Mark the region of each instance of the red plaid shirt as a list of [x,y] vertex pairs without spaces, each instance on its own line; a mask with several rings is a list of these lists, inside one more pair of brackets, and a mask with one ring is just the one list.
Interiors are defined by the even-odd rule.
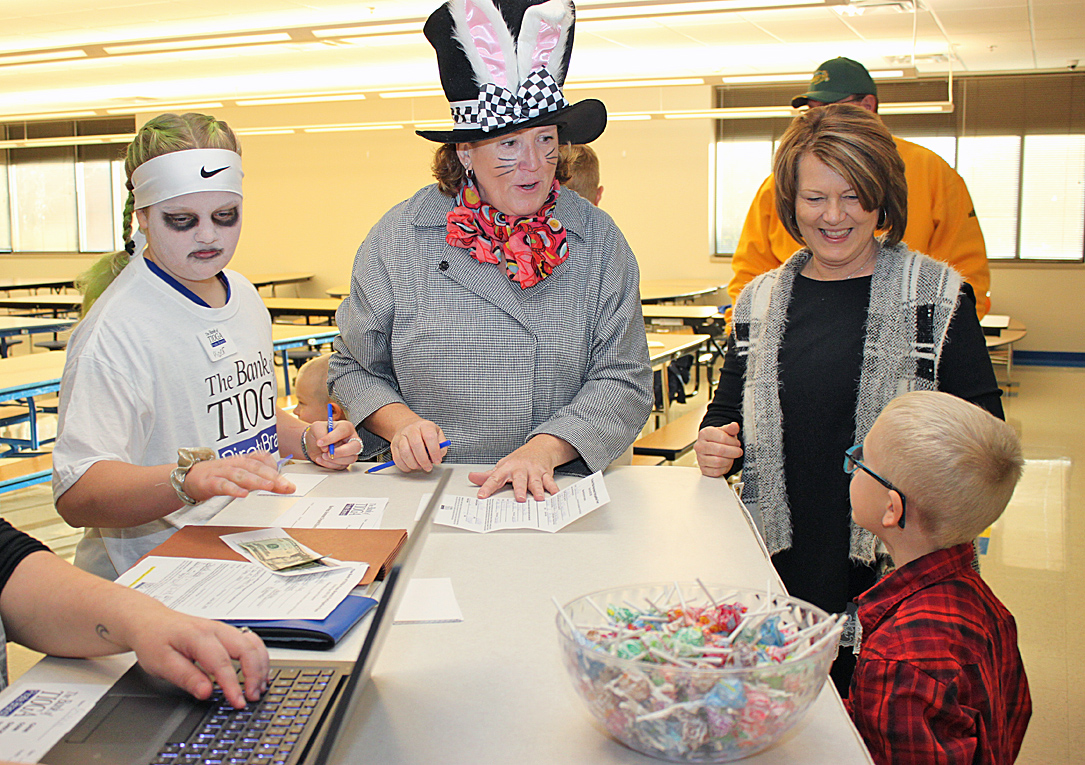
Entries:
[[1033,708],[1019,651],[1015,620],[972,568],[973,548],[969,543],[930,553],[898,569],[857,598],[863,642],[846,704],[875,761],[881,764],[952,765],[1008,765],[1016,759]]

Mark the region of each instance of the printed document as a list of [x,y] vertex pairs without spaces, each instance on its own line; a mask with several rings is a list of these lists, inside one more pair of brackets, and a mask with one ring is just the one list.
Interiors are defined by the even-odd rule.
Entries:
[[[556,532],[590,512],[610,501],[601,473],[595,473],[538,503],[529,496],[526,502],[518,502],[512,497],[493,497],[482,500],[472,497],[452,496],[443,500],[434,517],[434,523],[485,533],[498,530],[529,529]],[[422,503],[428,502],[428,497],[424,497]]]
[[116,583],[142,591],[168,606],[184,613],[211,619],[262,620],[297,619],[325,619],[349,593],[369,568],[367,563],[350,564],[301,577],[283,577],[257,564],[236,561],[149,556],[121,575]]
[[380,529],[384,511],[388,503],[388,498],[371,498],[320,497],[301,499],[278,518],[276,522],[282,528],[321,528],[358,529],[363,528]]
[[0,759],[15,762],[36,762],[85,716],[110,686],[103,685],[64,683],[29,683],[8,688],[0,698]]

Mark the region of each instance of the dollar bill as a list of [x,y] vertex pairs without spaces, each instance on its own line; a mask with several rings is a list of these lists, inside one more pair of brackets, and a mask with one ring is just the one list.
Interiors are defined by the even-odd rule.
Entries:
[[272,570],[277,571],[293,568],[320,560],[323,556],[303,548],[298,542],[288,537],[281,537],[238,542],[238,545],[250,554],[251,558]]
[[250,561],[264,566],[270,570],[283,575],[293,575],[311,573],[341,566],[340,562],[316,552],[294,539],[283,528],[267,528],[225,535],[220,537],[229,547]]

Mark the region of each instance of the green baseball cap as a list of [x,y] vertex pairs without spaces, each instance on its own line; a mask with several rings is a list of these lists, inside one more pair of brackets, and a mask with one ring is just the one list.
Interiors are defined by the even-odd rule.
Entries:
[[844,57],[839,57],[822,63],[813,75],[810,85],[810,90],[793,98],[791,104],[794,109],[807,104],[809,100],[832,103],[854,96],[877,95],[877,88],[867,69],[860,63]]

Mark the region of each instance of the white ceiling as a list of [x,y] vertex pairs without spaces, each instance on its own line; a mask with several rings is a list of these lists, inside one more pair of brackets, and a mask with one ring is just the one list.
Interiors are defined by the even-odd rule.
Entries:
[[[0,0],[0,118],[81,110],[129,109],[213,101],[228,102],[249,97],[377,91],[390,88],[437,87],[434,54],[420,32],[423,20],[436,6],[435,0],[36,0]],[[817,7],[688,14],[646,18],[619,18],[644,0],[582,0],[569,83],[615,78],[702,77],[712,84],[725,75],[809,73],[824,59],[846,54],[874,70],[913,64],[920,75],[945,73],[1065,71],[1074,60],[1085,64],[1085,2],[1078,0],[920,0],[914,13],[909,0],[852,0],[865,11],[860,15],[844,15],[832,7]],[[133,44],[154,44],[159,52],[133,52]],[[234,42],[197,38],[240,35]],[[278,35],[265,43],[251,37],[255,34]],[[588,19],[594,9],[614,18]],[[651,0],[653,5],[674,5],[680,0]],[[179,52],[160,52],[169,45],[190,48]],[[681,7],[695,6],[707,0],[682,0]],[[355,36],[390,29],[394,34]],[[55,56],[55,61],[26,61]]]

